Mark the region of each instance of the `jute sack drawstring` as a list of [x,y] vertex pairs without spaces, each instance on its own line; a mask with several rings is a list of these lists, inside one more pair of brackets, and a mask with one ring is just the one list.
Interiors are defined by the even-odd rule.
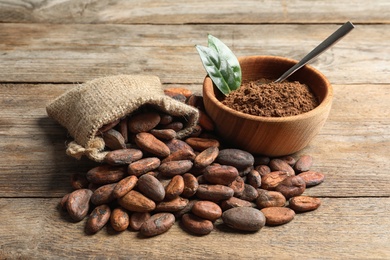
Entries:
[[101,137],[97,136],[97,132],[102,126],[128,115],[145,105],[149,105],[162,112],[175,116],[185,118],[186,124],[183,129],[177,132],[177,138],[182,138],[190,134],[197,123],[199,116],[197,109],[176,100],[165,95],[160,81],[158,77],[149,75],[116,75],[95,79],[79,85],[66,92],[47,105],[46,109],[49,116],[66,128],[74,140],[67,145],[66,153],[71,156],[79,159],[84,155],[97,162],[101,162],[106,154],[104,141]]

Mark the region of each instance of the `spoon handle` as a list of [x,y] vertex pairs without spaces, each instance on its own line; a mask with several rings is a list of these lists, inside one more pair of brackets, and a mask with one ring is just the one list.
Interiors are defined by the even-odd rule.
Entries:
[[300,61],[283,74],[283,75],[273,82],[281,82],[287,78],[292,74],[305,65],[311,60],[313,59],[329,48],[333,45],[352,30],[355,26],[350,22],[348,21],[325,40],[321,43],[309,53]]

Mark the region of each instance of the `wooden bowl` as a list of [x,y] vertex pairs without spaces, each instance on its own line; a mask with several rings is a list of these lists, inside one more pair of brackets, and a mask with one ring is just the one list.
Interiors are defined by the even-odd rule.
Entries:
[[[264,117],[251,115],[239,112],[224,105],[219,101],[224,97],[213,84],[210,78],[206,77],[203,84],[203,95],[205,108],[207,113],[215,123],[217,132],[224,141],[232,145],[257,155],[263,155],[275,157],[293,154],[307,146],[312,139],[317,135],[327,119],[331,108],[333,93],[332,87],[326,78],[318,71],[310,66],[306,65],[289,77],[289,81],[298,81],[309,86],[319,101],[319,106],[308,112],[296,116],[280,117]],[[281,57],[269,56],[250,56],[238,58],[241,66],[243,82],[264,78],[273,80],[277,78],[296,63],[297,61]]]

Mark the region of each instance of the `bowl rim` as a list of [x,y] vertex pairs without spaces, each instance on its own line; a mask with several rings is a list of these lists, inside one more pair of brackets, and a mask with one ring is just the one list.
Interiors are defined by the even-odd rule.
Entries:
[[[237,117],[254,121],[271,122],[278,123],[305,119],[316,116],[317,114],[322,113],[324,109],[329,106],[332,102],[333,94],[333,90],[332,86],[328,80],[321,72],[310,65],[306,65],[301,69],[305,68],[311,73],[315,74],[324,81],[327,90],[325,96],[323,100],[318,106],[311,110],[307,112],[298,115],[281,117],[269,117],[257,116],[249,114],[244,113],[231,108],[224,105],[213,95],[215,87],[211,79],[208,75],[204,78],[203,85],[203,95],[208,97],[217,107]],[[299,62],[296,60],[279,56],[265,55],[256,55],[254,56],[244,56],[238,57],[239,61],[250,58],[255,59],[263,59],[268,60],[272,59],[282,61],[291,62],[295,64]],[[207,88],[206,82],[209,81],[212,83],[207,85],[211,85],[213,89]]]

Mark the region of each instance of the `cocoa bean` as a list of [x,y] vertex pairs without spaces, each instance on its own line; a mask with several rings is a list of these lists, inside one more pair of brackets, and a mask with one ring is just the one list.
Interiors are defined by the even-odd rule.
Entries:
[[187,98],[186,103],[187,104],[196,108],[199,110],[205,111],[204,105],[203,102],[203,96],[194,94]]
[[239,196],[239,198],[247,201],[254,201],[258,196],[258,194],[257,189],[252,186],[248,184],[245,184],[243,193]]
[[172,122],[173,120],[173,116],[169,115],[170,114],[160,113],[160,121],[159,125],[166,125]]
[[296,212],[305,212],[314,210],[318,208],[321,204],[321,200],[318,198],[307,196],[298,196],[291,198],[289,201],[289,207],[295,211]]
[[235,179],[235,180],[228,185],[229,187],[233,189],[235,198],[236,197],[240,197],[243,193],[245,188],[245,183],[243,178],[239,176]]
[[279,159],[281,159],[291,166],[291,167],[295,167],[294,166],[296,162],[296,159],[294,157],[290,156],[285,156],[281,158]]
[[60,205],[61,209],[66,211],[67,203],[70,193],[69,193],[67,194],[66,194],[62,197],[60,201]]
[[194,151],[192,147],[190,145],[183,141],[178,139],[173,139],[171,140],[165,142],[165,143],[168,147],[170,149],[170,153],[173,153],[177,151],[190,151],[193,153]]
[[215,129],[214,123],[210,117],[209,117],[207,113],[203,112],[202,110],[198,110],[199,112],[199,118],[198,122],[201,127],[207,131],[211,131],[210,132],[214,131],[214,127]]
[[183,174],[187,172],[192,168],[193,164],[193,162],[189,160],[181,160],[179,161],[171,161],[162,163],[158,168],[158,171],[162,174],[169,177],[174,177],[172,176]]
[[192,91],[189,90],[189,89],[178,87],[170,87],[172,88],[168,88],[164,89],[164,93],[166,94],[167,93],[173,93],[180,94],[186,97],[187,98],[188,98],[192,95],[193,95]]
[[256,204],[259,209],[265,208],[268,207],[281,207],[285,206],[286,202],[286,198],[284,197],[282,193],[275,191],[270,191],[263,189],[257,189],[259,195],[258,196],[256,200]]
[[219,141],[215,139],[206,138],[196,137],[190,137],[186,139],[185,142],[189,145],[195,150],[200,152],[210,147],[219,147],[220,145]]
[[192,197],[196,192],[198,188],[199,184],[198,181],[195,176],[189,173],[186,173],[183,175],[184,187],[183,191],[181,195],[186,198]]
[[193,161],[196,156],[193,150],[179,150],[172,153],[168,156],[163,159],[162,162],[163,163],[171,161],[189,160]]
[[266,219],[266,225],[273,226],[285,224],[289,222],[295,217],[295,213],[292,209],[284,207],[267,207],[262,209],[261,210],[261,211],[264,215]]
[[192,213],[199,217],[212,221],[214,221],[221,217],[222,213],[222,211],[221,207],[217,204],[213,202],[209,201],[197,201],[193,206],[191,212],[192,210]]
[[140,233],[145,236],[150,237],[154,236],[159,235],[167,231],[173,226],[175,222],[175,218],[173,214],[171,213],[158,213],[153,215],[143,223],[140,229]]
[[250,207],[237,207],[226,210],[222,215],[222,219],[224,223],[231,228],[243,231],[249,231],[251,232],[260,230],[266,223],[266,219],[262,212],[257,209]]
[[154,201],[148,198],[142,194],[134,190],[132,190],[122,197],[118,199],[118,203],[124,208],[130,211],[139,212],[149,212],[155,209],[156,205]]
[[149,157],[147,158],[141,159],[137,161],[130,164],[129,163],[128,170],[128,174],[130,175],[134,175],[138,177],[146,173],[154,170],[158,168],[159,167],[161,162],[159,158],[155,157]]
[[126,148],[126,144],[124,139],[120,132],[115,130],[116,129],[110,129],[103,134],[103,139],[105,143],[105,146],[111,149],[112,150],[124,149]]
[[71,218],[75,221],[80,221],[85,218],[88,213],[90,200],[91,197],[93,192],[91,190],[87,189],[78,189],[69,194],[68,199],[67,197],[66,207],[67,211]]
[[182,224],[185,229],[186,230],[191,233],[198,235],[206,235],[213,231],[214,227],[213,223],[209,220],[203,219],[190,213],[189,213],[182,215],[181,222]]
[[178,197],[168,201],[163,201],[159,202],[156,206],[156,212],[176,212],[181,210],[186,207],[187,203],[188,205],[189,200],[184,198]]
[[128,144],[129,139],[128,138],[128,117],[125,117],[121,119],[119,123],[119,131],[123,137],[126,144],[127,142]]
[[109,151],[104,158],[104,162],[109,164],[112,165],[122,165],[129,164],[142,158],[143,154],[141,150],[137,149],[121,149],[119,150]]
[[97,133],[103,133],[115,127],[120,121],[119,119],[116,120],[110,123],[104,125],[100,128],[98,129]]
[[210,165],[212,166],[207,166],[205,171],[203,175],[204,177],[209,183],[214,184],[228,185],[236,179],[239,175],[237,170],[235,167],[227,165]]
[[182,122],[176,121],[174,121],[166,125],[163,125],[162,128],[165,129],[170,129],[176,132],[177,132],[183,129],[184,126]]
[[196,194],[197,197],[204,200],[208,200],[216,202],[223,200],[227,200],[228,199],[234,195],[234,191],[232,188],[222,185],[216,185],[201,184],[198,188]]
[[160,120],[160,116],[158,113],[154,112],[145,112],[134,115],[128,119],[128,130],[132,133],[138,134],[139,133],[143,132],[147,132],[154,128],[159,124]]
[[208,166],[214,162],[214,161],[217,157],[219,152],[219,148],[217,147],[209,147],[197,155],[194,160],[194,166],[198,168],[203,168]]
[[88,188],[89,182],[84,174],[83,174],[76,173],[71,175],[71,184],[72,188],[76,190],[77,189],[83,189]]
[[163,186],[159,180],[155,177],[151,175],[147,174],[145,174],[139,177],[137,185],[138,189],[142,194],[156,202],[161,201],[164,199],[165,195],[165,190]]
[[188,213],[191,212],[193,205],[199,200],[193,199],[191,199],[184,208],[178,211],[172,213],[174,214],[176,218],[181,218],[183,215]]
[[177,197],[183,193],[184,187],[185,186],[183,177],[180,175],[175,175],[166,187],[165,190],[165,199],[167,200],[171,200]]
[[88,171],[86,175],[87,180],[92,183],[101,185],[118,182],[119,181],[126,175],[126,167],[120,166],[102,165],[94,168]]
[[112,194],[114,198],[119,198],[123,196],[127,193],[134,188],[137,183],[138,179],[136,176],[132,175],[133,176],[129,176],[123,179],[116,184]]
[[282,193],[286,199],[288,199],[292,197],[301,195],[305,190],[306,189],[306,185],[304,180],[299,176],[290,176],[285,179],[276,187],[276,191],[278,191]]
[[271,168],[270,170],[269,166],[265,165],[259,165],[254,168],[254,169],[259,172],[259,173],[262,177],[267,174],[271,172]]
[[254,159],[254,165],[268,165],[270,161],[270,158],[267,156],[256,156]]
[[97,206],[91,213],[86,223],[86,233],[89,234],[94,234],[96,233],[104,227],[109,220],[110,219],[111,211],[108,205],[102,204],[104,205]]
[[172,129],[153,129],[149,131],[152,135],[154,135],[157,139],[162,140],[170,140],[176,137],[176,131]]
[[297,161],[294,167],[295,171],[298,173],[302,172],[309,171],[312,166],[313,162],[313,160],[312,156],[308,155],[302,155]]
[[130,218],[129,225],[134,231],[138,231],[141,228],[142,224],[148,220],[151,216],[149,212],[135,212],[131,214]]
[[224,212],[225,211],[232,208],[237,207],[253,207],[252,203],[248,201],[240,199],[235,197],[232,197],[227,200],[222,201],[221,204],[221,208]]
[[295,172],[293,168],[285,161],[281,159],[272,159],[269,164],[271,171],[284,171],[286,172],[291,176],[295,175]]
[[127,229],[129,225],[129,216],[126,210],[120,207],[118,207],[113,210],[110,217],[110,223],[111,225],[114,230],[119,232],[123,231]]
[[253,166],[254,162],[254,158],[253,155],[247,152],[240,149],[224,149],[220,150],[219,154],[216,160],[219,163],[225,165],[230,165],[235,167],[238,169],[242,169]]
[[306,187],[310,187],[315,186],[320,184],[324,181],[325,177],[326,176],[322,173],[314,171],[305,171],[307,172],[303,172],[298,175],[299,176],[305,181]]
[[165,157],[169,155],[170,154],[170,150],[168,146],[160,140],[156,138],[156,137],[149,133],[143,132],[141,132],[136,135],[134,140],[138,147],[142,150],[150,153],[158,157]]
[[251,170],[248,174],[247,177],[247,181],[251,186],[255,188],[259,188],[261,185],[261,176],[259,172],[255,170]]
[[107,204],[111,202],[114,198],[113,193],[113,191],[116,185],[116,183],[112,183],[114,184],[107,184],[100,187],[95,190],[92,195],[90,200],[94,205],[98,205]]
[[264,189],[269,190],[273,190],[285,179],[290,175],[287,172],[283,171],[275,171],[267,174],[262,177],[262,181],[261,188]]

